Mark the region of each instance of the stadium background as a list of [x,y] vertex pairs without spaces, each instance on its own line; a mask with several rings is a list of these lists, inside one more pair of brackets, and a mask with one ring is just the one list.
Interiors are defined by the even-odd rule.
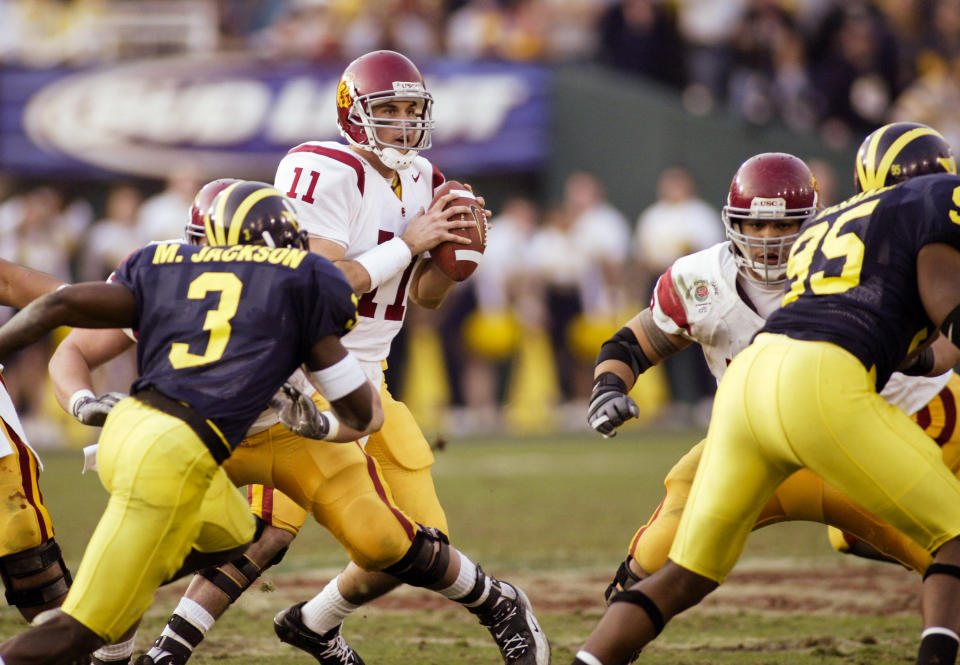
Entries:
[[[0,7],[0,255],[72,280],[100,279],[131,249],[152,238],[178,236],[189,192],[215,176],[272,179],[273,167],[288,147],[307,139],[336,139],[332,91],[346,61],[367,50],[384,46],[406,52],[419,63],[437,100],[435,145],[427,154],[448,176],[473,183],[495,213],[494,228],[512,228],[511,243],[454,294],[438,314],[411,308],[404,334],[391,353],[390,383],[430,432],[440,434],[581,431],[592,357],[601,341],[646,302],[652,282],[675,256],[722,238],[719,209],[736,165],[758,151],[783,150],[811,160],[827,203],[850,194],[853,150],[866,131],[893,119],[926,121],[955,141],[960,121],[948,110],[960,95],[960,0],[867,1],[685,0],[274,0],[268,3],[239,0],[7,0]],[[704,425],[713,387],[695,348],[643,377],[636,390],[644,424]],[[11,358],[4,376],[39,446],[82,445],[96,435],[72,422],[53,403],[43,364],[55,338]],[[638,219],[656,204],[681,218],[684,203],[664,197],[662,176],[677,167],[690,176],[688,197],[712,209],[710,226],[642,236]],[[129,356],[97,376],[102,386],[123,389],[132,369]]]

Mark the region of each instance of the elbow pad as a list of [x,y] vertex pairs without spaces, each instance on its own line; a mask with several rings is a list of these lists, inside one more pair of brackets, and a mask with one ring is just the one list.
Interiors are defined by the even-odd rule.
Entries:
[[626,364],[637,377],[653,365],[645,355],[632,329],[625,325],[612,337],[603,344],[597,359],[597,365],[606,360],[617,360]]

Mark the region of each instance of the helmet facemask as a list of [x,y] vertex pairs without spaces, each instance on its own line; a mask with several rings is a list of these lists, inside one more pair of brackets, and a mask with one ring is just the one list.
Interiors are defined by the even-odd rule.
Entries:
[[[816,207],[805,209],[787,209],[785,200],[781,198],[769,198],[753,197],[750,208],[723,207],[722,217],[726,232],[734,247],[734,258],[741,274],[752,281],[765,285],[774,285],[783,283],[786,279],[786,268],[791,249],[800,234],[799,228],[802,223],[816,212]],[[783,235],[759,237],[742,233],[742,222],[763,221],[772,223],[783,221],[789,222],[796,221],[798,228],[796,232]]]
[[[382,91],[354,97],[346,119],[355,128],[362,128],[365,140],[359,141],[351,135],[356,133],[340,130],[351,145],[374,153],[386,167],[392,170],[401,170],[410,166],[420,150],[429,149],[432,144],[431,134],[435,125],[432,115],[433,98],[419,82],[393,82],[394,90]],[[413,101],[418,107],[414,117],[383,117],[376,114],[378,108],[390,103],[406,104]],[[391,141],[380,138],[383,132],[394,132],[401,129],[399,138]]]

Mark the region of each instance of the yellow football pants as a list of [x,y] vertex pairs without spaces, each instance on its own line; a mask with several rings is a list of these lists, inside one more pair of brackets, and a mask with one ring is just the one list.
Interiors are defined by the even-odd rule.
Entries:
[[[436,528],[449,536],[447,518],[440,504],[430,471],[434,458],[430,446],[406,405],[394,399],[384,382],[379,389],[384,413],[383,427],[368,438],[363,451],[375,460],[392,506],[396,507],[416,523]],[[248,495],[252,512],[267,523],[295,534],[300,530],[306,518],[302,496],[283,496],[284,487],[273,485],[278,491],[251,485]],[[252,474],[234,474],[233,469],[245,459],[246,452],[264,442],[267,432],[250,436],[224,466],[238,484],[243,485]],[[311,465],[305,467],[280,460],[273,462],[274,469],[281,469],[298,484],[306,483],[314,472]],[[360,511],[349,518],[367,526],[367,538],[381,538],[372,515]],[[344,523],[346,515],[336,515],[342,508],[334,505],[329,511],[331,523]],[[341,540],[360,567],[371,568],[370,562],[364,565],[354,550]],[[320,409],[330,408],[328,402],[318,395],[314,395],[314,401]],[[282,425],[276,425],[267,431],[276,437],[287,431]],[[342,479],[339,484],[350,489],[350,482]],[[262,480],[258,484],[270,486],[270,482]],[[318,518],[322,525],[329,526],[328,522]],[[347,444],[327,444],[338,448]],[[321,459],[317,464],[322,470],[324,463]],[[261,458],[269,459],[269,455],[259,454]],[[378,570],[386,566],[374,565]]]
[[834,344],[794,340],[782,335],[762,334],[732,362],[718,389],[707,440],[669,556],[676,564],[721,583],[738,559],[748,535],[777,486],[796,470],[807,467],[867,510],[890,523],[930,552],[960,533],[960,483],[943,463],[939,447],[901,410],[883,400],[874,389],[874,378],[853,355]]
[[120,401],[109,414],[101,436],[97,459],[100,479],[111,497],[85,551],[75,579],[62,610],[111,643],[136,622],[151,603],[156,589],[174,576],[191,550],[214,552],[231,550],[251,541],[255,526],[245,499],[191,428],[182,421],[143,404],[132,397]]
[[0,557],[20,552],[41,545],[55,535],[49,511],[44,504],[38,481],[39,474],[38,461],[32,452],[9,425],[0,418],[0,436],[6,437],[14,453],[0,458],[0,550]]
[[[865,541],[879,552],[922,574],[931,561],[930,553],[887,523],[861,508],[809,470],[801,468],[780,484],[761,512],[754,529],[779,522],[797,520],[821,522],[830,525],[830,543],[842,552],[850,546],[849,537]],[[669,551],[698,466],[705,441],[701,441],[678,461],[665,478],[665,497],[649,520],[638,530],[630,541],[628,552],[646,572],[651,573],[663,566]],[[957,426],[957,406],[960,402],[960,376],[954,374],[941,392],[910,418],[923,428],[924,432],[941,446],[943,461],[955,475],[960,468],[960,430]]]

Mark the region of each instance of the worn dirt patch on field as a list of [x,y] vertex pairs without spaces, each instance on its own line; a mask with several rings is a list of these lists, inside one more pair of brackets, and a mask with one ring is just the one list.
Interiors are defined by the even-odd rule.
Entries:
[[[793,565],[787,562],[759,566],[743,565],[732,574],[724,585],[702,603],[698,611],[721,612],[744,610],[767,613],[810,613],[868,615],[889,615],[919,612],[920,576],[894,565],[854,563],[834,566],[812,566],[808,563]],[[591,570],[581,572],[565,570],[555,574],[521,572],[505,577],[524,589],[539,612],[600,612],[603,608],[602,593],[612,576]],[[442,611],[450,608],[450,602],[435,593],[403,586],[372,603],[371,607],[387,611],[421,609]],[[267,580],[276,594],[296,600],[304,600],[319,592],[335,573],[320,574],[295,574],[268,576]]]

